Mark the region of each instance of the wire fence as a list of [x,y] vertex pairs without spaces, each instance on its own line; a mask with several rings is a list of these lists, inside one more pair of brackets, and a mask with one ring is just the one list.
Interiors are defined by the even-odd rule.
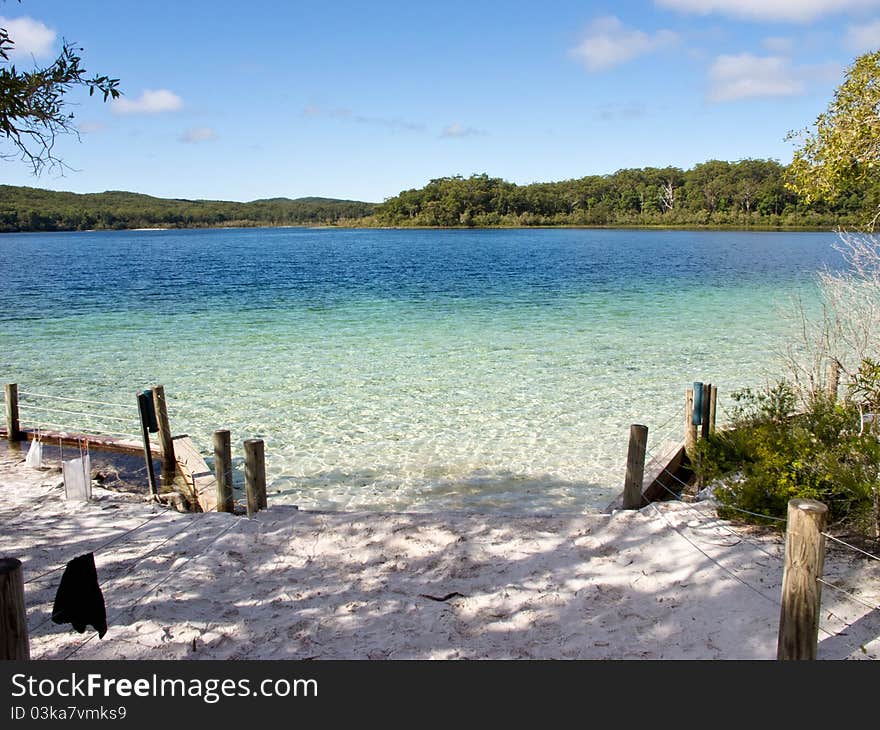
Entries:
[[140,420],[136,402],[129,405],[104,401],[28,391],[18,391],[19,424],[33,433],[38,440],[44,430],[54,430],[65,434],[101,437],[106,436],[136,441],[140,439]]
[[[194,551],[184,557],[181,562],[171,568],[156,582],[151,585],[126,606],[115,612],[108,620],[108,626],[124,614],[134,610],[142,603],[145,598],[155,592],[185,565],[193,559],[202,555],[228,532],[242,523],[234,519],[231,523],[217,534],[206,548],[199,551]],[[115,579],[120,580],[132,572],[138,563],[156,551],[160,547],[169,541],[172,537],[176,537],[192,525],[188,524],[158,545],[146,555],[139,558],[133,562],[129,569]],[[79,643],[64,656],[65,660],[70,659],[99,634],[95,633]]]
[[[661,480],[656,481],[668,495],[672,499],[687,506],[693,513],[702,517],[706,526],[719,526],[768,556],[782,563],[785,556],[768,552],[763,546],[735,529],[727,523],[716,520],[705,521],[705,513],[692,503],[682,498],[683,491],[693,486],[664,466],[659,472],[678,485],[679,491],[671,489]],[[656,513],[663,517],[664,521],[696,549],[733,578],[757,594],[777,605],[781,605],[781,602],[769,596],[757,587],[750,584],[732,569],[723,565],[712,557],[694,540],[677,528],[655,504],[650,503]],[[871,616],[876,612],[880,613],[880,606],[867,600],[820,576],[817,581],[836,595],[869,611]],[[787,524],[787,518],[758,513],[728,504],[720,504],[710,496],[703,500],[712,504],[717,514],[718,508],[728,510],[782,525]],[[825,538],[866,560],[880,562],[880,556],[851,544],[826,532],[821,532]],[[835,617],[843,626],[842,632],[852,628],[854,622],[849,622],[829,610],[828,617]],[[819,630],[828,637],[837,635],[841,631],[833,632],[820,623]],[[647,450],[646,454],[656,461],[656,456]]]
[[[730,524],[717,517],[713,519],[714,525],[743,541],[754,545],[758,550],[775,559],[779,559],[779,556],[766,551],[762,545],[746,536],[733,528]],[[691,511],[704,519],[706,514],[691,503],[683,499],[679,493],[671,489],[661,481],[657,482],[668,495],[674,500],[685,505]],[[671,471],[667,467],[663,467],[661,471],[681,485],[682,491],[690,486],[687,482],[683,481],[678,475]],[[764,515],[757,515],[761,517],[767,517]],[[780,519],[773,517],[774,521]]]

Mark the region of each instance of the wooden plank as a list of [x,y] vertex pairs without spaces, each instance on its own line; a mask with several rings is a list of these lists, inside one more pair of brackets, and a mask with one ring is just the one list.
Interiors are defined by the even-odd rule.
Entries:
[[183,495],[193,504],[197,506],[202,512],[217,511],[217,483],[216,478],[191,440],[187,435],[180,435],[172,438],[174,451],[177,467],[184,479],[191,493]]
[[[675,495],[679,495],[683,487],[681,481],[689,484],[693,475],[690,469],[690,463],[686,455],[683,443],[669,442],[658,448],[657,452],[644,467],[642,498],[642,505],[646,505],[651,502],[671,499]],[[622,493],[608,505],[607,512],[623,508],[624,498]]]
[[665,448],[660,450],[654,459],[646,466],[645,487],[643,491],[643,498],[646,503],[671,499],[681,494],[685,484],[689,484],[693,475],[689,468],[690,464],[684,444],[680,443],[671,443]]
[[[20,434],[24,440],[34,440],[38,435],[41,440],[56,446],[60,440],[63,445],[76,446],[86,441],[92,446],[108,451],[112,451],[129,454],[144,454],[144,448],[142,444],[135,441],[108,436],[71,431],[53,431],[42,429],[23,429]],[[160,456],[159,446],[151,443],[151,452],[156,456]]]

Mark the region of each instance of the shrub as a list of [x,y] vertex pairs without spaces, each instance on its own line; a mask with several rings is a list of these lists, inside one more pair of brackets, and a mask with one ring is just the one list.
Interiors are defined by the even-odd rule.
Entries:
[[741,515],[735,508],[766,516],[785,517],[788,501],[793,498],[817,499],[828,505],[830,520],[866,530],[873,517],[874,495],[880,470],[880,444],[872,432],[861,433],[860,404],[851,398],[840,404],[821,394],[814,396],[803,412],[795,413],[795,395],[790,385],[782,381],[762,390],[745,389],[734,394],[735,404],[732,428],[717,433],[697,446],[697,470],[705,483],[714,482],[720,515],[726,517]]

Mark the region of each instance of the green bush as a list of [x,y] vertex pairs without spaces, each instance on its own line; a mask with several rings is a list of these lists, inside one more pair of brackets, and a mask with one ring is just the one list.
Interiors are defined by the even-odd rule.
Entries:
[[880,468],[880,444],[873,432],[861,433],[861,418],[858,402],[851,399],[839,404],[824,396],[814,397],[804,412],[795,413],[795,396],[788,383],[780,382],[763,390],[746,389],[736,393],[732,427],[698,443],[696,468],[705,483],[715,483],[714,497],[719,503],[719,514],[724,517],[743,516],[737,509],[774,517],[785,517],[788,501],[793,498],[817,499],[828,505],[830,520],[866,530],[872,518],[873,496]]

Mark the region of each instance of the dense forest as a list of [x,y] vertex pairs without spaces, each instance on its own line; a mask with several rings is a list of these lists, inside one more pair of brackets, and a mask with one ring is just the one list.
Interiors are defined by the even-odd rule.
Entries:
[[296,199],[278,198],[252,201],[247,203],[198,200],[164,199],[134,193],[114,191],[94,194],[79,194],[22,187],[0,185],[0,232],[146,228],[161,227],[271,226],[337,224],[358,220],[372,212],[374,206],[368,203],[312,197]]
[[483,174],[438,178],[419,189],[407,190],[379,204],[322,198],[277,198],[247,202],[164,199],[127,192],[80,194],[0,185],[0,232],[175,227],[319,225],[402,226],[599,226],[604,225],[639,226],[820,227],[855,224],[873,216],[880,205],[880,185],[872,182],[844,192],[833,205],[820,201],[810,203],[786,187],[787,168],[772,160],[747,160],[735,162],[707,161],[685,171],[676,167],[631,169],[559,182],[519,185]]
[[371,219],[374,225],[409,226],[655,225],[668,226],[710,225],[739,227],[754,226],[796,226],[813,227],[862,222],[866,211],[876,212],[880,200],[880,186],[873,184],[844,192],[834,206],[819,202],[809,204],[785,186],[787,168],[773,160],[746,160],[736,162],[708,161],[685,171],[676,167],[624,169],[610,175],[592,176],[559,182],[518,185],[485,175],[434,179],[422,189],[407,190],[379,205]]

